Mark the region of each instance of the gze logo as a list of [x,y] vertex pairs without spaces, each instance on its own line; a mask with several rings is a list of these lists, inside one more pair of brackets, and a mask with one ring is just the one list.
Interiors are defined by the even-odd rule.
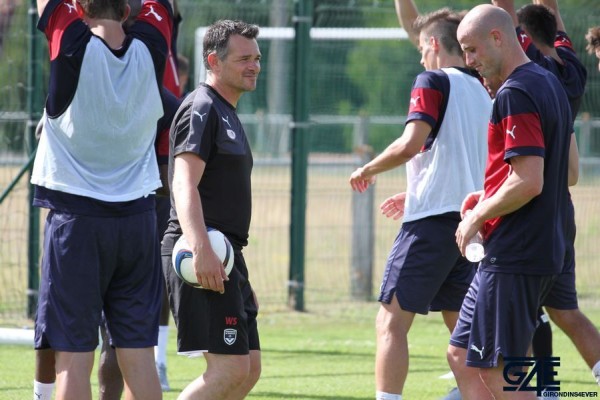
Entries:
[[235,325],[237,325],[237,317],[225,317],[225,321],[226,325],[230,326]]
[[[560,381],[554,379],[558,373],[551,368],[560,366],[560,357],[506,357],[504,359],[505,367],[504,365],[503,375],[505,382],[510,385],[503,388],[504,391],[512,392],[521,391],[535,391],[538,397],[542,395],[542,391],[555,392],[560,391]],[[530,385],[531,381],[535,381],[535,385]]]

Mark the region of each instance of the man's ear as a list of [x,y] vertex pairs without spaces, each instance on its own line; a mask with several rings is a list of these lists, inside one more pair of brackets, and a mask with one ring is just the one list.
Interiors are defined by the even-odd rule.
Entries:
[[211,52],[213,53],[208,54],[207,59],[211,71],[213,71],[213,72],[217,70],[219,66],[219,57],[218,57],[216,52]]
[[121,22],[125,22],[128,18],[131,12],[131,8],[129,4],[127,4]]
[[490,31],[490,35],[493,41],[496,46],[501,46],[502,43],[504,39],[502,32],[496,29],[494,29]]
[[436,54],[439,50],[439,46],[440,46],[439,40],[436,37],[432,36],[430,36],[429,41],[432,48]]

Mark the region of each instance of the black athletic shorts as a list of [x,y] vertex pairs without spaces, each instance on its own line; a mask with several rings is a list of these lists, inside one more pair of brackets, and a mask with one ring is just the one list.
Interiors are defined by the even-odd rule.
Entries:
[[233,268],[229,276],[229,281],[224,282],[225,286],[225,293],[221,294],[210,290],[195,288],[183,282],[176,274],[172,266],[171,255],[162,255],[163,270],[166,279],[170,305],[178,331],[178,353],[190,356],[197,356],[205,352],[217,354],[242,355],[248,354],[250,350],[260,350],[259,338],[256,320],[258,309],[252,288],[247,278],[247,270],[242,253],[236,249]]

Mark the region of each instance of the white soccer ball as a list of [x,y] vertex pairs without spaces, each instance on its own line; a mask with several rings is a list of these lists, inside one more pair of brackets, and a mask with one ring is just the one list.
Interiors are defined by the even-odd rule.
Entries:
[[[172,255],[172,261],[173,267],[177,275],[186,283],[197,288],[203,288],[198,282],[192,260],[192,253],[189,245],[185,237],[182,234],[175,244]],[[231,244],[225,235],[216,229],[208,228],[208,236],[213,250],[222,262],[225,269],[225,273],[229,275],[233,267],[234,261],[234,252]]]

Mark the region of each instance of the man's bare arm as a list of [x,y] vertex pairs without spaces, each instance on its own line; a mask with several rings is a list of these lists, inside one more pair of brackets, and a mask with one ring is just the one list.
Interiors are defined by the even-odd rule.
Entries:
[[519,25],[514,4],[514,0],[492,0],[491,2],[493,5],[501,8],[508,12],[511,17],[513,21],[514,26],[516,27]]
[[408,34],[410,40],[418,47],[419,43],[419,37],[416,31],[414,30],[413,25],[419,14],[415,4],[413,0],[395,0],[395,7],[397,16],[400,24]]
[[37,0],[37,5],[38,15],[41,16],[45,8],[49,1],[50,0]]

